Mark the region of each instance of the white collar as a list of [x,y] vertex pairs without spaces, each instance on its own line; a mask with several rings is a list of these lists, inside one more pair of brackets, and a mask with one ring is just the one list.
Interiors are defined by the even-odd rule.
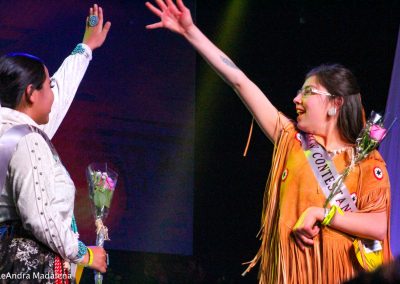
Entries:
[[26,114],[16,110],[9,108],[4,107],[0,107],[0,120],[1,124],[27,124],[32,125],[36,127],[40,127],[39,126],[31,117]]

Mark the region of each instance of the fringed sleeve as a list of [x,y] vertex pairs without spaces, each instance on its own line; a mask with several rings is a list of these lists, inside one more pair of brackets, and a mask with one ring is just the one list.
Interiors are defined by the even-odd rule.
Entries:
[[388,263],[392,258],[390,247],[390,185],[389,178],[385,163],[378,151],[375,151],[370,154],[368,158],[361,163],[359,190],[357,190],[357,207],[359,208],[359,212],[363,213],[376,212],[381,212],[386,211],[387,215],[387,235],[383,242],[384,261]]
[[279,118],[276,125],[277,130],[281,129],[280,137],[274,147],[272,162],[264,194],[262,215],[261,222],[261,227],[259,235],[262,243],[254,259],[250,261],[246,271],[242,274],[244,275],[248,272],[260,261],[260,266],[259,275],[260,283],[281,283],[282,267],[280,260],[278,224],[279,216],[279,182],[287,156],[289,142],[293,135],[289,135],[295,131],[294,123],[290,122],[283,126],[280,118],[283,114],[279,113]]

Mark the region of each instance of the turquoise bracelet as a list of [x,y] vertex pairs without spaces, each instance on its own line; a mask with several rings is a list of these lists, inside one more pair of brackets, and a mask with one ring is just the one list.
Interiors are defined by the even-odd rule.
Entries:
[[84,54],[85,52],[85,50],[83,46],[81,45],[83,44],[78,44],[74,49],[71,54],[73,55],[78,54]]
[[78,251],[77,258],[79,259],[81,258],[87,253],[88,249],[84,243],[80,241],[78,241]]

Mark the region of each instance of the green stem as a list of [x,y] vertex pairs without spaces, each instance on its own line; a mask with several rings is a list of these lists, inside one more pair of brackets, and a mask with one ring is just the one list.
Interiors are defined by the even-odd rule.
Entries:
[[340,193],[341,189],[343,183],[345,178],[347,177],[350,172],[350,167],[346,167],[346,168],[343,172],[334,183],[333,183],[331,192],[326,200],[324,204],[324,208],[326,208],[329,204],[330,201],[339,193]]

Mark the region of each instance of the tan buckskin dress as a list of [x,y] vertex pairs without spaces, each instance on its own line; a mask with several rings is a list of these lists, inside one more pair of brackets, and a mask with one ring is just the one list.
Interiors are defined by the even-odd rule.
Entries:
[[[289,283],[298,284],[321,283],[340,283],[353,277],[362,269],[355,256],[353,245],[353,237],[328,227],[323,227],[320,232],[314,239],[314,246],[306,248],[305,253],[297,246],[291,234],[293,227],[304,210],[312,206],[323,207],[326,199],[305,156],[297,135],[298,131],[294,123],[291,122],[282,127],[282,132],[279,140],[275,145],[273,161],[264,197],[264,206],[262,218],[261,247],[255,258],[251,262],[248,271],[260,260],[259,282],[263,284],[268,283]],[[390,188],[389,179],[385,164],[379,152],[375,150],[364,160],[355,167],[345,181],[347,187],[352,197],[356,198],[356,205],[360,212],[379,212],[386,211],[388,218],[388,231],[383,244],[384,261],[388,262],[392,258],[389,245],[390,211]],[[332,158],[339,173],[343,171],[348,162],[349,154],[344,152]]]

